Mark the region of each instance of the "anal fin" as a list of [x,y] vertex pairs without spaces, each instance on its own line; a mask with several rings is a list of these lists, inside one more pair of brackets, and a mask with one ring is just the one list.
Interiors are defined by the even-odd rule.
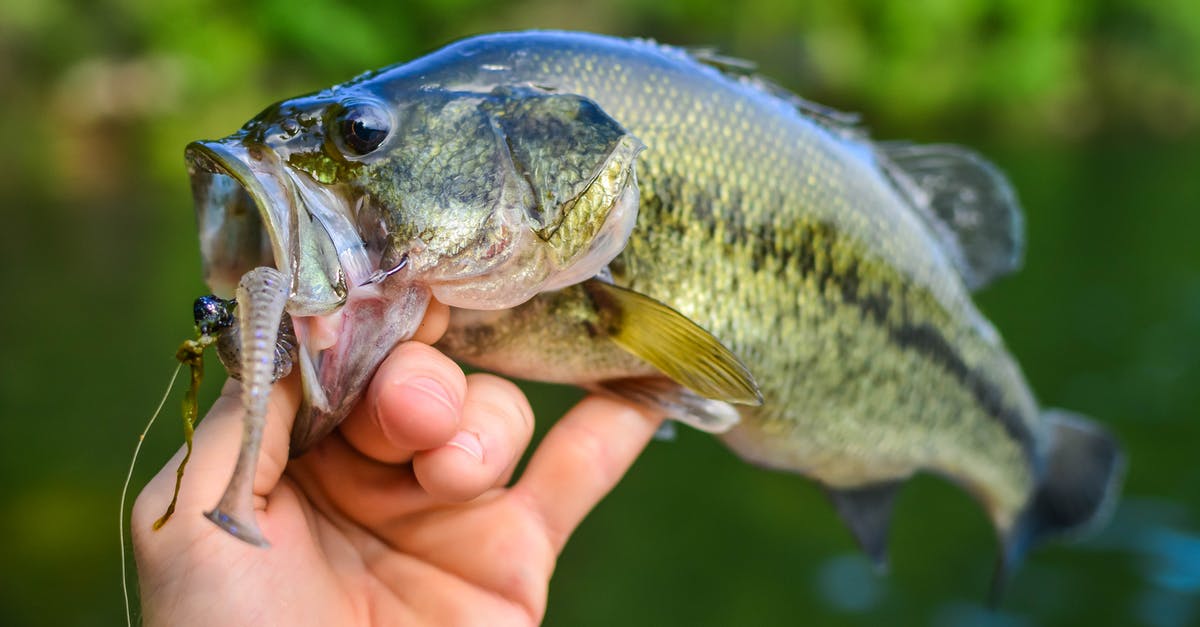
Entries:
[[668,418],[688,425],[699,430],[711,433],[724,433],[740,422],[740,414],[734,406],[727,402],[705,398],[666,378],[628,378],[605,381],[597,385],[599,390],[644,406],[652,407],[663,411]]
[[896,495],[901,486],[901,481],[888,481],[851,488],[826,488],[827,495],[862,549],[880,571],[887,571],[887,546],[889,529]]

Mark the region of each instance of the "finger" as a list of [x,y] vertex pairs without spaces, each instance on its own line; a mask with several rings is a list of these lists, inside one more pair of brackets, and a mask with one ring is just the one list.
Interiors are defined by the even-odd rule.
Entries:
[[561,551],[567,539],[590,510],[612,490],[648,443],[661,423],[662,418],[611,398],[593,395],[584,399],[553,426],[533,455],[524,474],[513,489],[515,495],[529,503],[546,527],[547,533],[556,551]]
[[435,502],[416,480],[410,466],[384,463],[365,456],[347,441],[342,433],[334,432],[292,463],[287,471],[319,511],[338,513],[362,527],[382,536],[381,532],[412,512],[432,506]]
[[531,437],[533,425],[532,412],[525,397],[514,384],[494,376],[478,374],[468,378],[459,431],[447,444],[416,454],[411,467],[381,462],[363,455],[340,434],[326,439],[293,463],[288,471],[319,504],[320,509],[332,507],[348,518],[384,537],[396,522],[412,512],[440,503],[473,499],[499,483],[507,481]]
[[429,304],[425,313],[423,319],[411,340],[431,345],[435,343],[444,335],[449,323],[450,311],[448,306],[434,299]]
[[[245,413],[241,398],[241,384],[231,379],[226,382],[220,396],[197,427],[193,439],[193,450],[179,492],[179,499],[171,523],[162,527],[157,537],[186,538],[189,530],[194,530],[196,525],[212,526],[200,516],[215,505],[221,496],[232,473],[241,445]],[[253,485],[257,509],[265,507],[265,496],[274,489],[288,461],[289,435],[299,403],[299,380],[293,376],[277,382],[270,392],[261,448]],[[172,496],[177,468],[185,452],[182,448],[144,488],[135,503],[131,524],[148,529],[165,510]]]
[[466,379],[458,365],[431,346],[411,340],[400,345],[386,358],[370,384],[363,402],[359,403],[340,428],[347,441],[365,456],[385,463],[401,463],[409,460],[415,451],[442,446],[454,436],[467,392]]
[[502,378],[485,374],[474,374],[468,377],[467,393],[457,431],[449,442],[437,448],[417,453],[413,460],[413,471],[421,485],[435,498],[447,501],[463,501],[472,499],[498,484],[507,481],[531,438],[533,427],[533,413],[525,396],[515,384]]

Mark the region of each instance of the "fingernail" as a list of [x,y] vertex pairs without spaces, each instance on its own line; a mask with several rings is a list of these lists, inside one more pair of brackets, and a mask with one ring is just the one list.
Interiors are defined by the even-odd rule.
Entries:
[[483,461],[483,449],[481,441],[477,435],[468,431],[459,431],[447,444],[447,445],[456,447],[470,455],[482,464]]
[[443,385],[434,379],[427,377],[418,377],[404,382],[403,386],[413,389],[418,390],[428,395],[447,407],[452,413],[457,414],[458,409],[451,400],[449,393]]

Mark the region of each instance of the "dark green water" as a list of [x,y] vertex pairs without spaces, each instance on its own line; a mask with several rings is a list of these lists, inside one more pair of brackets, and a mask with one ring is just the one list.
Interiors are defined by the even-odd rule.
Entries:
[[[874,576],[816,487],[802,479],[745,466],[705,435],[681,429],[677,441],[655,443],[569,544],[551,588],[548,625],[1144,625],[1168,627],[1200,623],[1200,250],[1200,140],[1189,128],[1187,103],[1160,133],[1112,97],[1087,134],[1064,136],[1051,123],[1010,124],[1022,107],[964,79],[970,67],[941,78],[989,105],[955,99],[890,107],[888,93],[832,83],[827,69],[821,89],[837,102],[858,104],[893,137],[962,141],[984,149],[1011,175],[1026,207],[1029,241],[1026,268],[978,296],[1045,403],[1089,414],[1115,430],[1131,458],[1125,496],[1109,528],[1088,541],[1035,551],[994,614],[984,604],[995,552],[989,524],[964,492],[934,477],[920,477],[902,492],[892,536],[892,569],[885,577]],[[269,2],[245,23],[197,13],[189,26],[127,25],[115,8],[108,21],[123,24],[108,40],[98,26],[73,25],[80,38],[56,49],[33,38],[54,21],[0,21],[0,85],[7,85],[0,135],[11,138],[0,152],[0,278],[6,294],[0,325],[0,621],[7,625],[110,625],[122,621],[116,527],[118,489],[136,436],[171,373],[174,347],[191,332],[190,301],[202,292],[190,198],[180,155],[186,140],[228,133],[270,101],[348,77],[360,69],[408,57],[464,33],[537,22],[590,28],[727,43],[746,56],[767,50],[766,67],[785,72],[800,35],[771,25],[759,42],[740,18],[725,32],[718,19],[687,3],[615,17],[605,11],[521,23],[517,8],[459,25],[454,10],[427,2],[394,42],[376,31],[330,59],[308,49],[305,25],[277,25]],[[86,60],[156,59],[181,77],[171,101],[134,115],[78,116],[79,102],[63,103]],[[177,392],[148,444],[134,483],[141,483],[179,445]],[[578,395],[570,390],[531,385],[541,431]],[[1055,98],[1016,70],[1009,78],[1034,109]],[[1166,36],[1144,49],[1193,50]],[[220,383],[215,363],[205,393],[210,400]],[[887,43],[862,43],[869,62]],[[865,33],[891,28],[886,20],[861,26]],[[1096,30],[1075,34],[1086,44],[1107,31]],[[363,19],[316,3],[342,20]],[[1143,48],[1136,34],[1114,39]],[[1043,66],[1014,52],[1025,69]]]

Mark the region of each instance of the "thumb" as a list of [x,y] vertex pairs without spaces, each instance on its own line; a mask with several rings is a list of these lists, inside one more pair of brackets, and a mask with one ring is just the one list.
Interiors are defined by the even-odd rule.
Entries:
[[[166,510],[174,490],[176,471],[186,451],[183,447],[155,476],[140,493],[133,508],[131,523],[135,544],[143,543],[175,545],[173,541],[189,541],[199,533],[214,531],[218,528],[203,517],[203,513],[213,508],[220,498],[232,474],[242,442],[244,411],[241,400],[241,384],[230,378],[223,387],[221,395],[195,429],[193,451],[180,487],[178,500],[173,517],[157,531],[152,529],[153,524]],[[277,382],[271,390],[260,452],[253,484],[256,511],[265,509],[266,498],[276,487],[288,461],[289,436],[300,401],[298,377],[292,376]]]

